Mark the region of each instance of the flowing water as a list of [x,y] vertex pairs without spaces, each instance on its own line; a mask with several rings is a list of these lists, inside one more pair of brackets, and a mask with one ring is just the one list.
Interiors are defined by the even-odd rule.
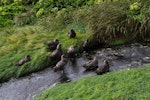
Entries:
[[110,71],[126,70],[130,70],[132,68],[137,68],[142,66],[145,64],[150,63],[150,47],[141,45],[142,44],[134,43],[136,44],[126,45],[110,48],[105,48],[96,50],[89,53],[84,52],[78,57],[74,59],[70,59],[65,67],[64,72],[65,70],[65,75],[62,75],[62,72],[55,72],[50,68],[48,68],[42,71],[35,73],[33,73],[28,76],[19,78],[20,79],[13,79],[7,82],[0,85],[0,100],[32,100],[35,96],[48,88],[50,88],[54,86],[59,83],[74,81],[84,77],[96,75],[97,74],[93,71],[85,71],[85,70],[82,66],[84,63],[95,56],[99,57],[98,58],[98,64],[99,66],[103,65],[103,59],[106,58],[109,60],[110,67]]

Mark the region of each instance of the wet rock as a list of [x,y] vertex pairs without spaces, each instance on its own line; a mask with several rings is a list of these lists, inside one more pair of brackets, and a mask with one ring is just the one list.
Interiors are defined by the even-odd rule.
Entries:
[[142,58],[143,62],[146,63],[150,63],[150,57],[146,57]]
[[71,79],[65,75],[63,75],[60,79],[60,83],[66,83],[71,82]]
[[139,61],[132,61],[128,66],[128,68],[131,68],[129,69],[133,68],[137,68],[143,65],[143,64],[142,60],[137,60]]

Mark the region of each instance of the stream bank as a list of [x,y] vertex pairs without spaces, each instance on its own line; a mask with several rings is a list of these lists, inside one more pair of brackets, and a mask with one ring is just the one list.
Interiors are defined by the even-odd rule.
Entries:
[[32,100],[35,96],[43,91],[48,88],[54,86],[59,83],[67,81],[74,81],[84,77],[92,76],[97,74],[93,71],[90,71],[86,72],[84,68],[82,66],[84,63],[95,56],[98,56],[98,63],[100,67],[103,63],[102,60],[103,58],[107,58],[109,61],[110,67],[110,71],[127,70],[129,70],[133,68],[138,68],[146,64],[150,63],[150,48],[149,46],[145,46],[138,43],[133,43],[135,44],[118,46],[110,48],[105,48],[99,49],[92,51],[89,53],[84,52],[78,57],[73,60],[69,60],[67,66],[66,64],[65,69],[66,77],[62,77],[62,76],[61,72],[55,72],[50,68],[48,68],[42,71],[35,73],[30,74],[29,76],[23,77],[17,79],[13,79],[5,83],[1,84],[0,89],[0,100]]

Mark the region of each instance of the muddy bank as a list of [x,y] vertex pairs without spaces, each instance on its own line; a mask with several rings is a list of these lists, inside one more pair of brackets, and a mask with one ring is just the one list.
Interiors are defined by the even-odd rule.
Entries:
[[73,60],[69,60],[68,64],[65,66],[65,70],[66,76],[64,77],[61,72],[55,72],[50,68],[44,70],[40,72],[34,73],[26,77],[24,77],[17,79],[13,79],[10,81],[6,83],[1,84],[0,89],[0,100],[32,100],[33,97],[46,89],[53,86],[58,83],[66,81],[72,81],[76,80],[80,78],[89,76],[96,75],[94,71],[92,71],[86,72],[84,68],[82,66],[86,61],[90,59],[94,56],[98,56],[98,62],[100,67],[103,63],[102,60],[103,58],[107,58],[109,61],[110,67],[110,71],[125,70],[129,70],[132,68],[137,68],[142,66],[145,64],[150,63],[150,47],[148,46],[144,46],[140,44],[136,43],[137,44],[126,45],[110,48],[105,48],[93,51],[89,53],[86,53],[86,52],[82,54],[78,57]]

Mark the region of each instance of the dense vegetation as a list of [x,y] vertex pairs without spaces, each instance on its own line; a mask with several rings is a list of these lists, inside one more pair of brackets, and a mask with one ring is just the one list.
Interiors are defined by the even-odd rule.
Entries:
[[[49,1],[46,1],[48,0],[42,1],[31,0],[25,1],[21,0],[9,1],[6,0],[1,3],[0,18],[1,23],[0,33],[1,37],[0,44],[0,76],[0,82],[3,82],[8,80],[11,78],[15,78],[19,77],[23,75],[26,75],[32,72],[40,70],[54,64],[57,60],[55,61],[50,61],[52,60],[47,57],[51,54],[52,51],[47,51],[46,47],[43,43],[49,40],[57,39],[61,42],[64,53],[65,53],[66,49],[71,45],[77,46],[79,49],[78,44],[82,43],[85,39],[89,37],[89,33],[90,33],[85,26],[81,23],[73,23],[69,25],[64,25],[62,21],[66,21],[65,20],[66,17],[71,15],[66,15],[64,18],[60,17],[64,14],[63,10],[59,12],[61,14],[56,16],[58,16],[59,17],[55,17],[55,14],[51,13],[51,12],[42,16],[39,19],[39,9],[42,9],[36,6],[48,8],[46,7],[50,5],[44,6],[44,4]],[[19,67],[15,64],[26,55],[31,55],[31,61]],[[67,35],[67,31],[72,28],[76,31],[77,35],[78,36],[74,39],[70,39]],[[54,19],[56,23],[51,23],[53,19],[50,18],[55,18],[57,19]],[[44,11],[49,11],[49,8]],[[57,28],[61,26],[59,25],[63,26],[61,28]]]
[[86,5],[90,5],[94,3],[94,0],[1,0],[0,5],[0,22],[1,20],[0,26],[4,26],[16,24],[17,25],[21,25],[34,23],[37,18],[44,14],[45,15],[49,13],[53,13],[55,14],[60,10],[64,8],[68,9],[68,10],[73,8],[77,8]]
[[[138,40],[142,40],[149,37],[150,27],[150,21],[149,19],[150,9],[149,7],[150,1],[146,0],[121,0],[113,0],[113,2],[110,0],[97,0],[25,0],[1,0],[0,5],[0,37],[1,35],[0,44],[0,82],[6,81],[13,77],[19,77],[44,68],[50,66],[54,62],[47,58],[51,53],[51,51],[47,51],[46,46],[42,43],[48,40],[59,39],[62,44],[63,50],[65,52],[67,47],[71,45],[79,46],[84,40],[90,37],[91,41],[95,40],[100,43],[109,45],[119,43],[115,41],[118,40],[120,44],[127,41]],[[14,65],[27,54],[31,55],[31,61],[19,67]],[[68,39],[66,32],[73,27],[77,33],[77,37],[74,39]]]
[[57,85],[57,86],[52,88],[52,89],[47,90],[41,94],[36,97],[35,100],[78,100],[148,100],[150,96],[149,92],[150,92],[149,88],[150,76],[150,72],[149,74],[150,68],[150,66],[146,66],[148,67],[145,67],[137,69],[127,70],[116,72],[107,73],[107,74],[99,76],[94,76],[86,78],[84,78],[74,82],[62,84]]

